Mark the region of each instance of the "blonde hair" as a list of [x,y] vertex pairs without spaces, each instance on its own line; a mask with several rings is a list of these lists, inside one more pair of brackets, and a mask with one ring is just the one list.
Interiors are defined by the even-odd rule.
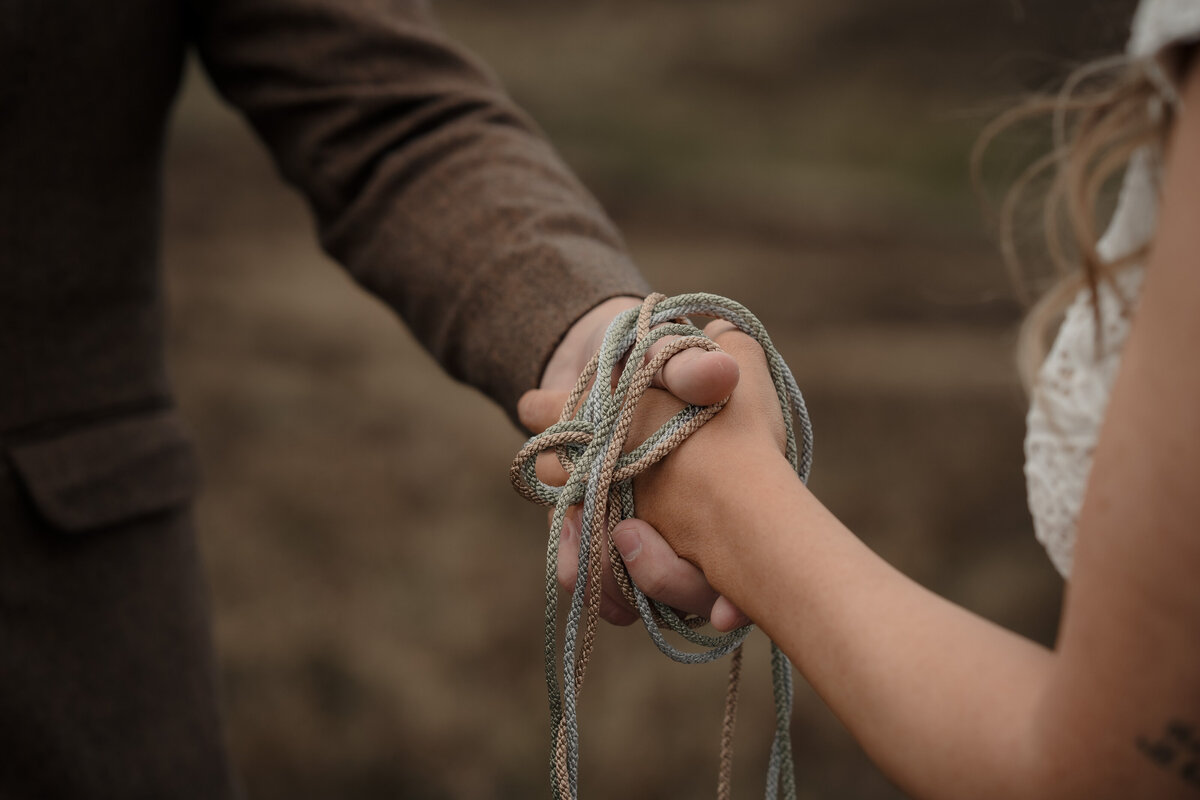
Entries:
[[[1029,307],[1019,335],[1017,359],[1023,382],[1030,389],[1062,314],[1083,286],[1089,288],[1094,313],[1099,317],[1098,290],[1103,282],[1115,288],[1114,277],[1121,269],[1144,258],[1146,246],[1109,262],[1096,249],[1103,227],[1105,191],[1137,152],[1145,148],[1164,149],[1173,117],[1172,107],[1163,101],[1160,88],[1142,62],[1122,56],[1096,61],[1074,71],[1056,94],[1033,97],[998,117],[984,129],[971,154],[976,185],[981,186],[983,152],[1004,132],[1023,122],[1049,119],[1053,143],[1050,151],[1026,166],[1003,197],[998,216],[1000,247],[1005,261],[1013,275],[1018,295]],[[1016,218],[1032,187],[1050,177],[1040,206],[1041,234],[1053,268],[1051,286],[1043,289],[1018,252]]]

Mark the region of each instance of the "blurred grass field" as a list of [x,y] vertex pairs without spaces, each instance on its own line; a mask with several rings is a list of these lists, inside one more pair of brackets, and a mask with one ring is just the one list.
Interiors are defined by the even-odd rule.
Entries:
[[[1046,86],[1077,62],[1120,47],[1132,2],[1034,4],[1011,0],[798,3],[793,0],[588,2],[449,0],[436,6],[447,29],[487,60],[615,217],[651,283],[667,293],[702,289],[736,297],[762,317],[806,392],[818,436],[812,486],[838,516],[904,572],[974,611],[1046,643],[1053,641],[1061,586],[1031,534],[1021,475],[1024,400],[1011,359],[1019,307],[970,189],[967,154],[983,123],[1022,91]],[[198,514],[210,578],[231,746],[251,798],[522,798],[547,796],[548,722],[540,670],[544,517],[509,489],[505,470],[522,438],[486,399],[446,378],[383,306],[360,291],[318,251],[303,201],[281,184],[260,146],[192,69],[176,118],[167,182],[166,251],[172,300],[172,364],[183,407],[198,439],[208,478]],[[713,791],[725,669],[678,666],[659,656],[640,629],[603,629],[582,701],[582,786],[585,797],[704,797]],[[899,798],[813,693],[800,683],[793,729],[803,798]],[[738,727],[735,797],[759,796],[772,724],[765,639],[752,642]],[[1000,173],[1020,147],[999,149]]]

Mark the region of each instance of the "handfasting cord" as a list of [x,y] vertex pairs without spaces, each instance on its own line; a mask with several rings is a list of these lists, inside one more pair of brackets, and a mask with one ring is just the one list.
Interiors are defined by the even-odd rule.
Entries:
[[[633,478],[662,458],[718,412],[726,403],[685,407],[630,453],[623,453],[637,404],[669,357],[692,346],[717,351],[717,345],[686,319],[693,314],[726,320],[758,341],[765,353],[785,421],[787,457],[803,482],[807,482],[812,460],[812,430],[800,388],[759,320],[739,303],[713,294],[694,293],[668,298],[658,293],[617,317],[608,328],[602,347],[583,371],[557,423],[530,439],[516,456],[509,475],[515,487],[527,500],[554,507],[547,551],[546,580],[545,665],[552,726],[552,789],[555,800],[577,799],[579,742],[577,703],[598,625],[601,591],[602,546],[607,548],[615,577],[626,599],[637,608],[649,634],[661,652],[682,663],[706,663],[733,652],[722,730],[718,798],[728,800],[731,784],[732,738],[743,643],[754,627],[749,625],[716,637],[696,631],[706,620],[694,617],[681,618],[672,608],[647,597],[631,580],[610,533],[617,523],[634,516]],[[795,799],[796,789],[789,728],[793,693],[791,664],[775,643],[771,645],[776,727],[767,773],[766,797]],[[556,575],[560,533],[569,506],[583,504],[578,556],[579,572],[567,614],[560,687],[557,662],[558,597]],[[539,481],[534,470],[537,454],[553,448],[569,476],[565,486],[557,487]],[[677,650],[662,635],[665,626],[706,651],[692,652]],[[650,346],[665,336],[679,336],[644,364]],[[609,377],[623,363],[615,389]],[[793,416],[799,424],[799,442]]]

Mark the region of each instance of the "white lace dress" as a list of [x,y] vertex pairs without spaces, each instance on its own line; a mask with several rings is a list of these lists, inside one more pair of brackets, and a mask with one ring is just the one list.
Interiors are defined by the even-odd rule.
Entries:
[[[1102,334],[1097,338],[1095,318],[1087,291],[1080,292],[1068,310],[1050,353],[1039,372],[1027,420],[1025,464],[1029,504],[1038,540],[1044,545],[1055,567],[1065,577],[1070,575],[1078,515],[1081,510],[1093,454],[1130,322],[1119,296],[1136,301],[1143,278],[1140,265],[1121,272],[1117,280],[1119,295],[1105,285],[1099,294]],[[1165,102],[1178,103],[1176,54],[1180,46],[1200,39],[1200,0],[1142,0],[1135,16],[1128,50],[1160,88]],[[1111,260],[1135,251],[1152,238],[1157,212],[1159,167],[1156,154],[1141,151],[1131,160],[1112,222],[1098,246],[1101,256]]]

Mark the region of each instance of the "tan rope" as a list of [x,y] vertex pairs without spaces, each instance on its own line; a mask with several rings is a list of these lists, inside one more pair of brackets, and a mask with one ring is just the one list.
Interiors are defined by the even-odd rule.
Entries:
[[718,800],[730,800],[732,787],[733,739],[743,654],[743,646],[738,646],[732,654],[727,684],[726,699],[721,731],[719,772],[717,796]]

